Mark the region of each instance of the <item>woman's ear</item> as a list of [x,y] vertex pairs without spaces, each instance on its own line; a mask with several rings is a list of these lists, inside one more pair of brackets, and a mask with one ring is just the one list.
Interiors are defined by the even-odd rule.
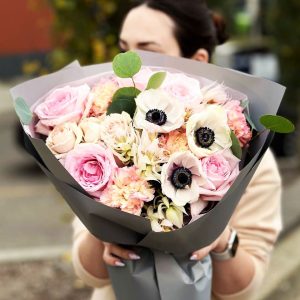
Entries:
[[207,63],[209,62],[209,54],[207,50],[203,48],[201,48],[196,51],[196,52],[191,58],[197,61],[199,61]]

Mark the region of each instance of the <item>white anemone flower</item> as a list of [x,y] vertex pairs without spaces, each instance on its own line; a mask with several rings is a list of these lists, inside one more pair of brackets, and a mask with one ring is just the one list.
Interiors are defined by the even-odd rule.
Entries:
[[179,102],[179,100],[171,96],[164,91],[157,89],[151,89],[140,93],[136,99],[137,108],[136,113],[134,119],[134,124],[136,128],[146,130],[150,132],[163,133],[167,133],[179,128],[183,125],[184,121],[185,111],[184,105]]
[[232,145],[231,135],[231,131],[227,123],[227,114],[224,108],[218,105],[208,105],[205,109],[198,113],[191,116],[188,121],[186,127],[186,131],[188,142],[189,147],[192,152],[199,158],[205,157],[213,154],[221,150],[225,149],[229,149]]
[[178,206],[184,206],[188,203],[192,203],[198,201],[199,197],[200,190],[200,186],[204,184],[205,180],[202,169],[201,162],[189,151],[184,152],[179,152],[172,155],[171,156],[167,164],[163,165],[162,169],[161,180],[162,192],[174,202]]

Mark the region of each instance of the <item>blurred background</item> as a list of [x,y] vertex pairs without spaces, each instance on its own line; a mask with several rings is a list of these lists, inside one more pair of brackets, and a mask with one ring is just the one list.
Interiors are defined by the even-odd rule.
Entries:
[[[59,299],[88,299],[91,290],[73,275],[70,256],[72,213],[59,195],[18,142],[20,135],[9,92],[9,88],[25,80],[54,71],[77,59],[84,65],[109,61],[118,51],[118,34],[122,20],[130,5],[130,0],[16,0],[2,2],[0,13],[0,182],[0,300],[16,299],[20,300]],[[300,87],[298,74],[300,67],[300,29],[299,24],[300,0],[207,0],[209,7],[221,13],[226,19],[231,40],[218,48],[213,59],[213,63],[270,79],[287,86],[287,91],[279,113],[299,125],[300,107]],[[274,254],[269,275],[261,293],[261,299],[300,299],[300,258],[298,251],[300,244],[300,207],[299,203],[300,185],[300,147],[299,130],[292,135],[277,135],[272,145],[273,150],[276,154],[283,178],[284,187],[283,202],[284,230]]]

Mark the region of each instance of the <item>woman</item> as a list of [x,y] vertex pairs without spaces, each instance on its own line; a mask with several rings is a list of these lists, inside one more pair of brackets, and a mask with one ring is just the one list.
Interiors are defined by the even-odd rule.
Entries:
[[[257,290],[265,274],[273,246],[281,229],[280,197],[281,193],[281,181],[272,152],[267,152],[255,175],[248,187],[228,225],[219,238],[210,245],[191,254],[191,260],[199,260],[211,253],[213,264],[213,299],[251,299]],[[226,41],[224,26],[221,18],[211,14],[203,0],[145,0],[129,12],[124,21],[120,35],[120,46],[122,50],[140,49],[162,53],[175,56],[182,56],[205,62],[209,61],[216,45]],[[74,224],[74,236],[73,259],[76,272],[87,284],[96,288],[93,295],[92,300],[103,299],[116,299],[107,274],[106,264],[118,267],[124,266],[122,259],[140,259],[136,254],[119,246],[101,242],[90,234],[76,217]],[[237,251],[232,251],[232,238],[236,231],[239,238],[239,243]]]

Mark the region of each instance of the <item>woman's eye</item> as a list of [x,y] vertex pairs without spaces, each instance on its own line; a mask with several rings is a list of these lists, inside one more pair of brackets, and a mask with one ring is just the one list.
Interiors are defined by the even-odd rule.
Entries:
[[141,47],[140,50],[141,50],[157,53],[162,53],[162,51],[157,49],[144,47]]

